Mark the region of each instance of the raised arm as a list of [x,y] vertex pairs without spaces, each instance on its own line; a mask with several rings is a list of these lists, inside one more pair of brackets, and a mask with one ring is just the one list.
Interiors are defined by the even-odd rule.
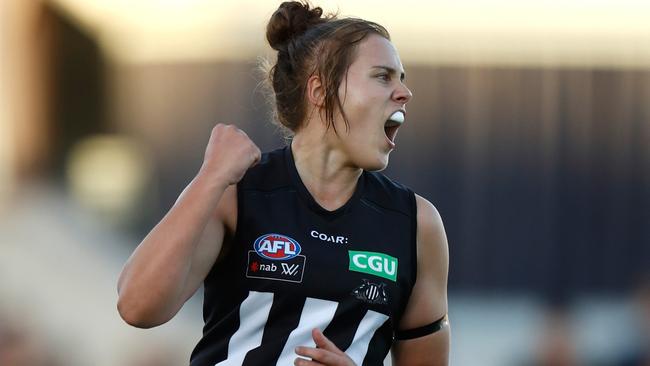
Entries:
[[126,263],[118,279],[118,311],[126,322],[136,327],[149,328],[162,324],[170,320],[199,287],[220,253],[226,232],[234,229],[236,218],[236,184],[250,167],[260,160],[260,151],[244,132],[235,127],[218,124],[212,131],[201,170],[181,194],[176,202],[166,215],[150,232],[138,246]]
[[447,301],[447,283],[449,258],[447,240],[442,221],[438,212],[432,204],[425,199],[416,195],[417,207],[417,222],[418,226],[417,235],[418,261],[417,280],[399,327],[401,335],[395,343],[392,350],[393,366],[448,366],[450,343],[450,329],[447,317],[448,306]]

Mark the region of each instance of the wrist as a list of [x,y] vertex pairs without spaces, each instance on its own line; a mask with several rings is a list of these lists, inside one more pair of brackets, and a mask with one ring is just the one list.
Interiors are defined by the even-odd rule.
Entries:
[[223,191],[230,185],[230,181],[222,174],[218,172],[212,171],[201,167],[195,179],[198,184],[205,185],[211,189]]

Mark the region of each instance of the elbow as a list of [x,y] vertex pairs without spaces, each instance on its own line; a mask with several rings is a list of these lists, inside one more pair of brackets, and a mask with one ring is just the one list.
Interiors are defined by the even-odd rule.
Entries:
[[155,312],[143,306],[136,304],[132,301],[121,296],[119,297],[117,304],[117,309],[120,316],[126,323],[134,327],[145,329],[153,328],[166,322],[165,320],[156,319]]

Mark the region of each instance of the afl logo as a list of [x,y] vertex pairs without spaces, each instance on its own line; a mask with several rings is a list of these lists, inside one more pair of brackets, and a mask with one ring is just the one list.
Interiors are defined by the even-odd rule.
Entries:
[[278,234],[266,234],[257,238],[254,243],[254,249],[261,257],[273,260],[287,260],[295,257],[301,252],[301,248],[298,242],[290,237]]

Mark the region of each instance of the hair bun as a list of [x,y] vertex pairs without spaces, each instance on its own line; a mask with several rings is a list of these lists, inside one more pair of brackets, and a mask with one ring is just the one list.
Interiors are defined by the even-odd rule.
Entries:
[[325,19],[321,19],[322,14],[322,10],[319,6],[311,9],[309,4],[297,1],[288,1],[282,3],[276,11],[272,15],[267,26],[266,36],[269,43],[272,48],[279,51],[285,47],[290,40],[304,33],[307,29],[313,25],[326,21]]

